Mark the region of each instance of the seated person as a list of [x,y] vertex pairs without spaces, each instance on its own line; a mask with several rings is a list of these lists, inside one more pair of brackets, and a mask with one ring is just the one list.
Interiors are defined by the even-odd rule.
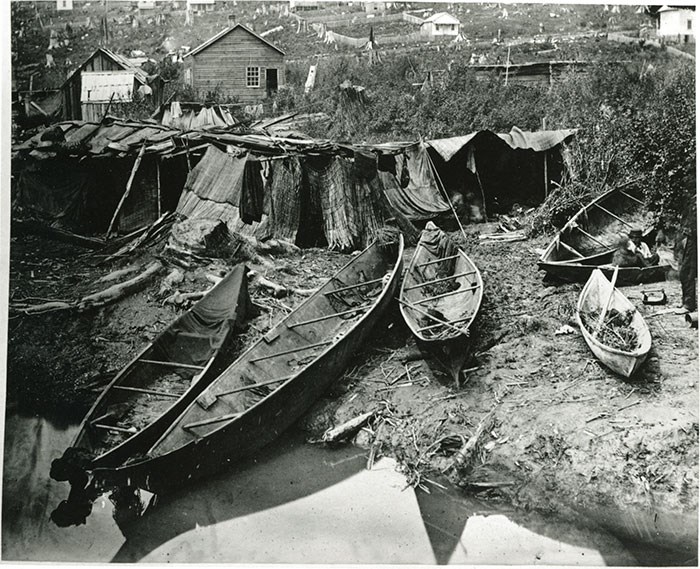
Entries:
[[642,240],[642,232],[638,229],[632,229],[629,234],[629,238],[623,237],[619,240],[615,251],[613,255],[612,264],[621,267],[637,267],[641,268],[658,264],[659,257],[656,253],[652,255],[647,245]]
[[642,231],[639,229],[632,229],[629,233],[629,237],[630,241],[634,247],[634,251],[638,252],[641,256],[644,262],[644,266],[650,266],[657,265],[659,261],[659,256],[657,253],[651,254],[650,250],[646,243],[642,241]]

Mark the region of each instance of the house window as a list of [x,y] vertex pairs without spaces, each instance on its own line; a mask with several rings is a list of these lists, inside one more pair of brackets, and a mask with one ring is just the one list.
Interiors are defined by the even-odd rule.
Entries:
[[260,67],[246,67],[246,86],[248,87],[255,88],[260,87]]
[[687,30],[692,30],[692,20],[688,19],[690,20],[687,20]]

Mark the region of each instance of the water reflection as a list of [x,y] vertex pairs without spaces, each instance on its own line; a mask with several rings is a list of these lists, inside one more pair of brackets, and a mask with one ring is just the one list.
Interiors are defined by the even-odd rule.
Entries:
[[[51,459],[60,455],[74,436],[76,428],[58,429],[39,418],[8,415],[6,424],[2,543],[3,560],[95,562],[220,562],[224,563],[483,564],[636,565],[641,563],[623,545],[606,533],[578,527],[538,515],[508,511],[496,505],[468,498],[453,489],[430,484],[431,493],[409,489],[392,460],[377,460],[372,470],[367,472],[365,451],[351,447],[332,449],[304,444],[299,434],[287,434],[254,458],[225,473],[151,502],[142,516],[134,520],[128,509],[114,507],[109,498],[99,497],[84,525],[60,528],[48,520],[50,512],[66,495],[69,488],[48,478]],[[112,499],[138,506],[132,490]]]

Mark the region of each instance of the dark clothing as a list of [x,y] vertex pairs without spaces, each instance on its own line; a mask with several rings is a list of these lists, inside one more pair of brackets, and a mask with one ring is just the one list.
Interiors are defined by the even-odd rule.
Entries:
[[695,231],[689,236],[685,236],[679,270],[679,276],[681,283],[683,302],[683,306],[693,313],[697,308],[696,291],[696,283],[698,270],[697,265],[697,237]]
[[262,177],[261,176],[261,166],[259,161],[247,159],[245,164],[239,204],[241,221],[248,224],[261,221],[264,210],[264,201],[265,195]]
[[612,264],[621,267],[637,267],[642,268],[645,266],[645,262],[642,256],[629,250],[626,246],[621,246],[613,253]]

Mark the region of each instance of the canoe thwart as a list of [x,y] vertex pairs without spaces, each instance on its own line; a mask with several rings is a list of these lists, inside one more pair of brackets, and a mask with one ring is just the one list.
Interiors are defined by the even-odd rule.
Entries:
[[[416,330],[420,332],[437,328],[443,325],[441,321],[440,323],[433,324],[421,327]],[[471,320],[474,316],[474,314],[470,314],[466,316],[458,319],[456,319],[451,321],[452,324],[456,324],[467,321]]]
[[433,300],[466,292],[474,290],[481,288],[481,285],[477,284],[469,287],[456,289],[456,290],[425,298],[415,301],[414,304],[422,304]]
[[292,328],[325,320],[350,314],[362,312],[366,311],[370,306],[358,306],[358,307],[340,312],[330,314],[311,319],[306,320],[287,324],[287,328]]
[[401,304],[442,325],[446,326],[450,328],[454,331],[460,334],[468,335],[468,331],[463,330],[455,326],[451,323],[440,319],[428,313],[417,307],[413,304],[405,301],[399,298],[398,300]]
[[278,356],[292,354],[301,351],[331,344],[334,342],[332,340],[301,346],[287,350],[281,351],[248,360],[253,363],[267,359],[270,359]]
[[421,267],[430,265],[444,261],[454,259],[460,257],[460,255],[458,254],[457,254],[449,256],[421,263],[414,265],[417,267]]
[[143,363],[172,367],[188,369],[202,370],[205,369],[204,366],[182,363],[157,360],[143,359],[139,359],[138,362]]
[[569,245],[563,242],[559,239],[557,243],[560,247],[561,246],[568,251],[574,255],[579,258],[583,258],[585,256]]
[[624,220],[606,208],[602,206],[599,203],[595,202],[592,205],[612,217],[619,221],[624,225],[631,228],[632,226],[630,223]]
[[324,292],[324,295],[328,295],[336,293],[350,290],[358,288],[367,285],[369,285],[383,282],[383,276],[382,278],[374,279],[363,282],[358,283],[337,288]]
[[240,386],[216,393],[210,393],[206,391],[196,400],[202,408],[207,409],[213,405],[219,397],[225,396],[253,389],[259,387],[271,385],[287,381],[295,376],[286,376],[286,377]]
[[133,434],[138,431],[134,428],[128,428],[111,425],[107,425],[98,423],[91,423],[90,426],[97,429],[107,430],[122,433]]
[[459,278],[465,276],[476,274],[476,271],[467,271],[465,272],[456,274],[427,281],[422,282],[414,285],[404,287],[403,291],[414,289],[441,282]]
[[624,196],[636,202],[641,205],[645,205],[643,201],[621,190],[618,190],[619,193]]
[[207,425],[234,419],[242,414],[240,413],[232,413],[200,421],[187,424],[182,426],[183,429],[188,430],[197,427]]
[[140,388],[125,386],[115,385],[112,389],[119,390],[140,393],[162,396],[174,398],[180,398],[181,395],[168,392]]

